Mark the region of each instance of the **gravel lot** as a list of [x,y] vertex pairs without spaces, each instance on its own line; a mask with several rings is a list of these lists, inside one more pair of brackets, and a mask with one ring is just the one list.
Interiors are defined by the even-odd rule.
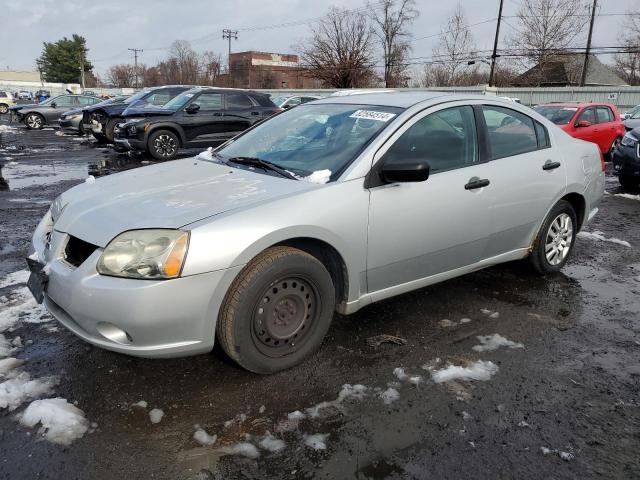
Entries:
[[[7,275],[24,269],[31,233],[55,196],[91,175],[97,176],[144,166],[149,160],[120,155],[85,138],[59,135],[56,130],[26,131],[21,127],[6,129],[6,118],[0,122],[0,286],[0,317],[19,313],[20,321],[1,333],[10,341],[19,335],[22,344],[12,355],[26,362],[19,368],[33,378],[58,377],[58,382],[46,397],[62,397],[82,409],[92,426],[85,435],[68,446],[51,443],[36,428],[23,427],[17,419],[31,400],[12,411],[0,408],[0,477],[10,479],[61,478],[194,479],[281,478],[490,478],[621,479],[640,478],[640,197],[621,197],[616,178],[607,178],[607,195],[589,231],[602,234],[578,237],[573,257],[562,273],[541,278],[519,263],[499,266],[369,306],[351,317],[336,316],[322,350],[302,366],[271,376],[258,376],[239,369],[219,352],[176,360],[142,360],[100,350],[81,341],[41,313],[24,293],[24,283],[12,283]],[[450,364],[464,366],[485,361],[488,380],[435,382],[431,375]],[[478,336],[498,334],[515,344],[485,351]],[[368,338],[385,333],[406,339],[406,344],[369,345]],[[213,446],[203,446],[194,439],[197,425],[218,439]],[[154,408],[165,412],[159,423],[152,423],[149,413]],[[144,399],[146,407],[132,405]]]

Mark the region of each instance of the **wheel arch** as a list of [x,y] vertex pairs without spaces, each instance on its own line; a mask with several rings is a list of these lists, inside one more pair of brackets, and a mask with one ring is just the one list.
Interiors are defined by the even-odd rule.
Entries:
[[147,143],[151,135],[155,133],[160,130],[167,130],[175,134],[178,138],[180,142],[179,148],[183,147],[186,143],[184,133],[181,128],[174,124],[170,123],[161,123],[159,124],[153,124],[146,133],[145,143]]
[[562,200],[566,201],[571,204],[576,214],[577,222],[577,230],[580,231],[582,226],[584,222],[586,211],[586,201],[583,195],[576,192],[572,192],[564,195],[559,201]]

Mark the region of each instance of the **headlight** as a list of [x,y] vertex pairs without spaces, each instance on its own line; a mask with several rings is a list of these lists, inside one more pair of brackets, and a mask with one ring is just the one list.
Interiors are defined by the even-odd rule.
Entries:
[[638,139],[637,139],[629,133],[626,133],[623,138],[621,142],[622,145],[627,146],[633,147],[637,142],[638,144]]
[[58,196],[53,202],[51,205],[50,210],[51,210],[52,222],[55,223],[59,218],[63,211],[67,205],[62,203],[61,196]]
[[108,244],[98,262],[97,269],[100,274],[122,277],[149,279],[165,279],[178,277],[182,269],[188,246],[189,232],[165,229],[151,229],[147,230],[135,230],[122,233],[115,238]]
[[133,125],[128,128],[130,134],[131,134],[135,135],[137,132],[137,126],[135,125]]

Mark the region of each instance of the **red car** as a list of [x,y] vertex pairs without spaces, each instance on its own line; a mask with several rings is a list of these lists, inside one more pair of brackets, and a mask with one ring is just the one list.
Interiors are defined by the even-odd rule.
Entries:
[[613,105],[601,103],[554,103],[535,106],[535,110],[553,122],[573,137],[597,144],[602,154],[610,160],[614,150],[625,134],[625,129],[617,108]]

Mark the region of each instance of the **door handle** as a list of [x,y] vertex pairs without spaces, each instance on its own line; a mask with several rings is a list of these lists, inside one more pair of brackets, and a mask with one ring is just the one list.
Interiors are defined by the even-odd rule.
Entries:
[[213,113],[213,116],[223,116],[224,114],[220,112],[217,112]]
[[251,114],[252,115],[256,116],[260,115],[260,112],[256,111],[252,111]]
[[480,179],[476,177],[470,179],[468,183],[464,186],[465,190],[472,190],[485,187],[489,185],[490,181],[487,179]]
[[561,166],[561,162],[547,160],[543,166],[542,169],[546,171],[548,170],[552,170],[560,167]]

